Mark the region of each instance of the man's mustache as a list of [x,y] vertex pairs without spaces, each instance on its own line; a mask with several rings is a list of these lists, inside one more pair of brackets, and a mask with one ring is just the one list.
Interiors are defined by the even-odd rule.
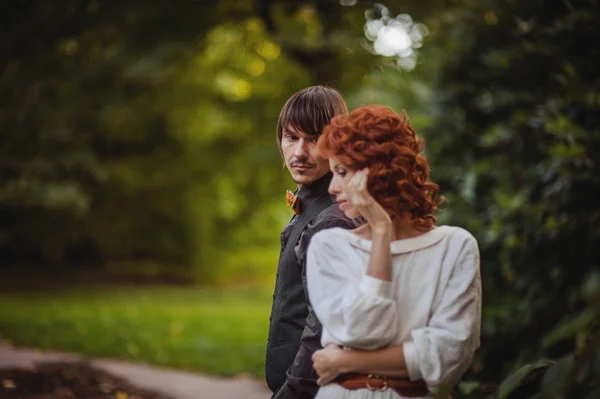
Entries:
[[310,167],[314,167],[315,165],[311,163],[302,162],[297,160],[293,161],[290,164],[291,167],[305,167],[309,168]]

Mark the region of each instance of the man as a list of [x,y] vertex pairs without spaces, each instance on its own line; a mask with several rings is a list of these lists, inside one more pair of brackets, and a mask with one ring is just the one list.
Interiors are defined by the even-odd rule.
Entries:
[[281,111],[277,126],[277,143],[285,164],[297,186],[296,194],[288,193],[288,205],[292,206],[295,214],[281,233],[281,248],[272,307],[266,357],[266,380],[276,399],[300,398],[314,398],[318,389],[316,382],[318,377],[312,366],[312,354],[320,348],[321,326],[307,300],[305,265],[306,252],[312,236],[320,230],[334,227],[351,228],[357,227],[357,223],[347,218],[328,194],[328,187],[332,177],[327,159],[321,156],[316,143],[322,130],[334,116],[348,112],[344,101],[336,89],[320,86],[312,86],[299,91],[288,100]]

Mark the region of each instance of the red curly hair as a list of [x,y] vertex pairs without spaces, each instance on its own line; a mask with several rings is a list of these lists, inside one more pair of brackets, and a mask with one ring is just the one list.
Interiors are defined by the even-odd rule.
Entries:
[[336,116],[324,129],[318,141],[318,147],[325,157],[337,157],[347,167],[357,170],[369,167],[367,186],[368,191],[387,212],[393,220],[413,224],[416,228],[429,229],[436,223],[437,219],[434,213],[444,199],[439,197],[439,186],[428,180],[430,170],[426,159],[420,154],[424,149],[423,139],[417,137],[404,110],[400,116],[390,108],[378,105],[373,105],[358,108],[350,113]]

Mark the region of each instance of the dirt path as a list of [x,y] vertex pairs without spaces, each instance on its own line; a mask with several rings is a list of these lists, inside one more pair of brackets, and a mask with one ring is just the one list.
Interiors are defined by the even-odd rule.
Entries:
[[112,360],[88,359],[77,355],[53,352],[43,352],[31,349],[17,348],[0,342],[0,369],[35,369],[37,363],[44,362],[76,363],[84,361],[92,367],[124,379],[136,387],[170,396],[176,399],[229,399],[233,398],[254,399],[270,399],[270,392],[263,382],[248,378],[226,379],[177,370],[163,369],[139,363]]

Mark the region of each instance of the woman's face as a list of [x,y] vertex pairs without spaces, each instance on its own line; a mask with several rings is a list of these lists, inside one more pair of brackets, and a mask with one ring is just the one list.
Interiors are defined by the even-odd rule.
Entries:
[[352,219],[362,216],[353,205],[348,195],[347,188],[348,183],[356,171],[353,169],[345,165],[336,157],[331,157],[329,160],[330,169],[333,173],[333,177],[328,190],[330,194],[335,196],[336,202],[338,202],[341,210],[345,213],[346,216]]

